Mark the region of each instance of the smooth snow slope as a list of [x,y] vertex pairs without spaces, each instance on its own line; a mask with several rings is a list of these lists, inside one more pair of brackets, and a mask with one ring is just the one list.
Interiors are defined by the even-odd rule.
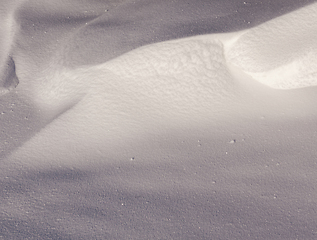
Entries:
[[[32,166],[38,161],[51,165],[84,162],[88,158],[108,157],[114,149],[126,141],[138,141],[150,134],[156,134],[176,128],[184,129],[209,124],[217,126],[229,118],[244,116],[253,118],[257,108],[261,107],[261,113],[274,117],[282,111],[286,114],[295,115],[299,112],[314,110],[312,105],[303,100],[295,107],[297,100],[284,98],[271,90],[256,84],[253,88],[239,75],[235,76],[228,68],[223,49],[227,49],[228,60],[239,66],[244,63],[246,53],[242,49],[251,50],[243,43],[253,41],[255,52],[260,50],[264,43],[256,41],[256,37],[263,39],[262,35],[269,36],[275,27],[283,29],[285,24],[289,24],[289,19],[297,18],[297,25],[292,28],[285,26],[285,32],[279,31],[266,42],[266,48],[279,44],[286,46],[285,40],[281,42],[281,35],[287,37],[294,35],[297,39],[288,43],[287,49],[298,49],[299,53],[293,57],[300,63],[304,49],[311,49],[310,56],[314,56],[314,40],[307,40],[307,35],[314,33],[311,23],[313,16],[305,17],[309,13],[314,13],[317,5],[311,5],[304,9],[291,13],[247,31],[227,34],[201,36],[145,46],[98,66],[80,68],[75,70],[59,67],[52,70],[54,75],[48,73],[34,83],[28,83],[34,85],[28,93],[44,115],[55,116],[62,114],[14,154],[15,163],[22,158],[23,166],[29,161]],[[252,51],[249,55],[255,67],[258,58],[266,58],[265,62],[258,61],[266,72],[272,71],[264,65],[283,65],[285,74],[276,76],[277,79],[283,79],[285,85],[301,87],[293,82],[298,76],[298,71],[292,76],[294,64],[288,65],[290,52],[281,50],[281,54],[271,56],[268,52],[254,56]],[[314,85],[314,61],[311,61],[312,66],[307,63],[301,67],[304,77],[300,78],[303,86]],[[299,45],[302,36],[303,47]],[[290,109],[290,102],[295,102]],[[266,106],[260,105],[264,100]],[[306,23],[308,29],[303,29]],[[304,22],[299,23],[300,17]],[[287,73],[289,77],[283,77]]]
[[[6,238],[77,239],[315,239],[317,234],[316,209],[316,128],[317,112],[315,106],[317,95],[312,78],[311,65],[305,64],[309,78],[300,78],[307,88],[298,88],[290,90],[273,89],[256,78],[251,78],[249,70],[244,63],[245,56],[254,56],[251,66],[256,66],[257,56],[266,58],[258,63],[269,67],[261,69],[263,74],[271,70],[270,63],[275,61],[285,67],[288,51],[273,57],[266,51],[259,55],[255,52],[261,48],[254,39],[259,35],[260,40],[285,19],[294,18],[303,19],[300,29],[304,38],[306,18],[300,17],[304,11],[314,12],[317,3],[249,30],[226,34],[212,34],[158,43],[141,47],[100,65],[79,67],[75,69],[56,67],[38,75],[32,83],[19,85],[17,92],[28,97],[35,108],[40,110],[39,118],[53,120],[33,137],[0,163],[2,191],[1,196],[1,234]],[[281,38],[277,35],[265,44],[278,45]],[[254,51],[246,52],[244,42],[253,42]],[[308,49],[313,42],[303,41],[303,48],[294,43],[298,49]],[[294,28],[284,33],[290,38],[299,32]],[[293,78],[284,78],[283,82],[293,84]],[[293,49],[291,42],[286,48]]]
[[[278,0],[271,2],[225,0],[220,2],[216,1],[202,0],[191,2],[183,0],[161,0],[158,4],[156,0],[117,1],[65,0],[61,1],[37,0],[14,0],[3,2],[0,7],[2,23],[1,33],[9,46],[4,48],[3,56],[9,54],[4,60],[5,68],[2,72],[0,85],[2,94],[9,93],[1,97],[0,106],[0,120],[3,131],[0,131],[0,158],[3,158],[32,137],[57,116],[52,113],[51,118],[43,119],[43,113],[32,103],[33,89],[37,89],[37,84],[53,74],[55,70],[66,66],[73,69],[83,65],[97,65],[119,56],[136,48],[152,43],[191,36],[214,33],[235,31],[252,27],[270,19],[306,5],[314,0],[291,1],[287,0]],[[11,43],[8,31],[12,30],[9,25],[5,25],[8,16],[12,18],[16,21],[13,25],[14,39]],[[11,91],[16,85],[19,80],[17,91]]]
[[316,23],[317,13],[317,9],[314,4],[296,12],[296,15],[292,14],[288,14],[282,17],[269,22],[262,25],[249,31],[243,36],[238,41],[230,50],[227,56],[229,61],[240,67],[254,78],[262,83],[274,88],[287,89],[302,87],[312,86],[317,84],[317,72],[316,70],[317,58],[316,54],[317,50],[317,28]]

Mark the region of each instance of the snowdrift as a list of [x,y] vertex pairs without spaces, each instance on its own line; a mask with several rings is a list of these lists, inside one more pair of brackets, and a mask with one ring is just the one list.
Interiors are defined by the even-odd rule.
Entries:
[[[59,55],[49,58],[46,69],[32,74],[28,72],[30,61],[17,71],[20,82],[16,90],[10,92],[6,99],[12,111],[4,112],[1,117],[8,122],[15,121],[16,105],[31,109],[34,114],[15,124],[18,130],[28,126],[35,134],[19,140],[24,142],[21,146],[12,148],[0,161],[1,181],[0,234],[6,238],[75,239],[299,239],[316,239],[316,233],[316,129],[317,111],[315,105],[317,99],[315,23],[317,4],[313,4],[253,28],[232,33],[203,35],[146,45],[101,64],[73,68],[63,65]],[[25,56],[17,61],[19,67]]]

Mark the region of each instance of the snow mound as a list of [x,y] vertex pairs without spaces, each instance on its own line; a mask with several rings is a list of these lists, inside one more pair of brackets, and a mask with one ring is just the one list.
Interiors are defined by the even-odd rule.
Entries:
[[138,106],[147,105],[149,109],[160,109],[166,107],[175,109],[173,114],[185,109],[195,109],[199,106],[203,106],[212,99],[213,106],[230,96],[235,84],[226,66],[222,43],[207,36],[205,39],[195,38],[183,39],[149,45],[140,48],[127,53],[113,60],[97,66],[85,66],[74,70],[65,68],[56,64],[46,70],[43,74],[36,76],[36,80],[32,80],[29,95],[34,97],[36,104],[46,113],[56,116],[75,105],[86,95],[100,95],[112,105],[136,102]]
[[47,114],[56,118],[12,155],[12,162],[23,161],[23,165],[37,166],[37,164],[48,164],[53,166],[68,165],[72,166],[87,162],[86,159],[101,159],[105,162],[122,158],[122,145],[127,146],[140,141],[147,135],[161,135],[169,129],[184,129],[210,122],[222,121],[221,115],[228,111],[230,115],[234,115],[235,105],[238,101],[239,85],[232,77],[227,67],[222,43],[209,36],[205,36],[160,43],[146,46],[132,51],[104,64],[72,70],[63,69],[47,75],[45,79],[40,78],[37,83],[31,83],[36,87],[34,97],[36,104]]
[[250,30],[241,36],[229,49],[226,55],[228,61],[239,67],[258,81],[273,88],[282,89],[292,89],[317,85],[317,71],[316,67],[317,61],[317,27],[316,23],[317,15],[317,3],[306,7],[272,20]]

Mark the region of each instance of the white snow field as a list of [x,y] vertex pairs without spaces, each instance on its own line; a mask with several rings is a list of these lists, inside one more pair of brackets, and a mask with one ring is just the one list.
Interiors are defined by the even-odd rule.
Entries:
[[[317,4],[313,3],[254,27],[235,32],[201,35],[144,45],[100,64],[78,64],[74,67],[63,54],[70,38],[61,36],[65,48],[47,58],[41,67],[38,63],[43,62],[35,52],[30,61],[27,54],[38,51],[35,46],[25,47],[33,41],[26,37],[15,45],[17,49],[13,53],[19,85],[1,98],[1,102],[2,150],[0,165],[0,236],[4,239],[317,239],[317,233],[317,174],[317,109],[315,105],[317,100],[316,35]],[[57,46],[49,41],[47,53]]]

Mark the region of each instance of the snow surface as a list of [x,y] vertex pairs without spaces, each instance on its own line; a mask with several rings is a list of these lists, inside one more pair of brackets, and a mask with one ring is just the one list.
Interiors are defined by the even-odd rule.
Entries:
[[[317,98],[315,55],[316,51],[314,18],[317,10],[317,4],[312,4],[253,28],[230,33],[201,35],[142,46],[103,63],[73,67],[64,63],[60,54],[50,56],[39,70],[31,61],[25,62],[28,50],[14,53],[20,85],[3,97],[2,107],[9,106],[0,117],[7,135],[0,166],[1,178],[0,235],[7,239],[228,239],[315,239],[317,234],[316,191],[316,130],[317,111],[315,105]],[[19,129],[28,128],[31,135],[21,131],[21,136],[9,127],[11,122]],[[69,37],[61,38],[67,46]],[[17,48],[21,50],[25,48],[21,42]],[[34,52],[33,59],[40,62]],[[23,144],[14,143],[10,137]]]
[[317,10],[314,4],[296,12],[296,15],[292,14],[288,14],[282,17],[266,23],[249,31],[243,36],[239,40],[230,50],[228,54],[230,61],[240,67],[254,78],[262,83],[274,88],[287,89],[317,85],[317,79],[316,70],[317,58],[316,54],[317,48],[317,43],[315,40],[317,37],[317,28],[315,22],[317,15]]

